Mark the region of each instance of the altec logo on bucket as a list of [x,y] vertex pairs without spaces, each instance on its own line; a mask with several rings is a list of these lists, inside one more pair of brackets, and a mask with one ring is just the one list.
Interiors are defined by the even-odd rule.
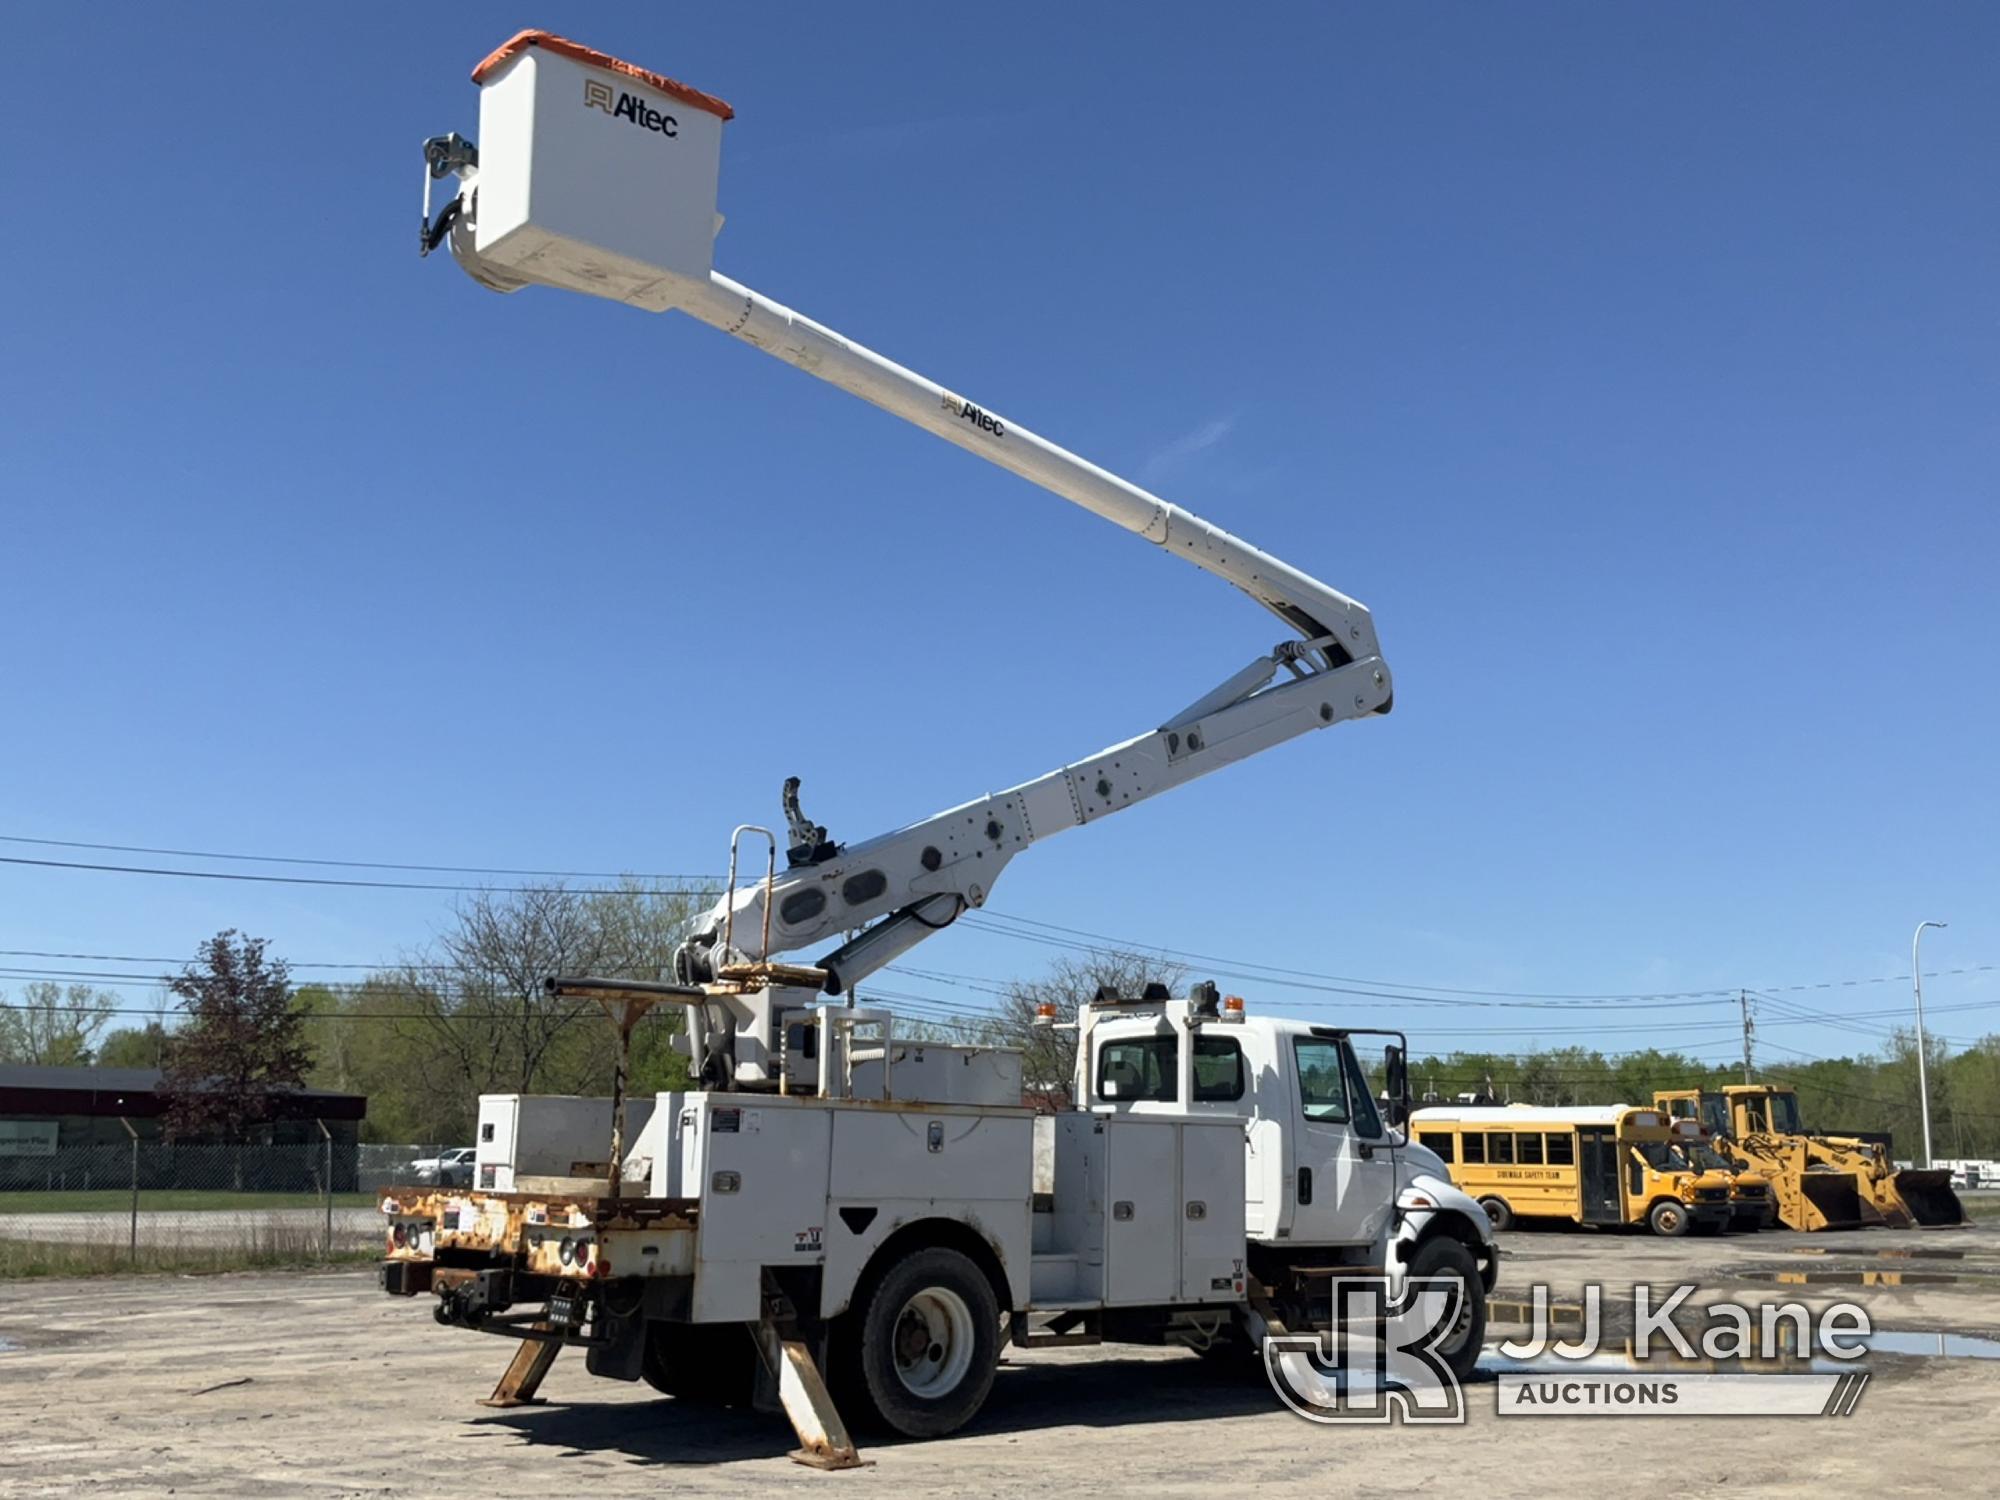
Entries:
[[643,128],[670,138],[678,137],[678,120],[673,116],[654,109],[643,100],[627,92],[615,91],[607,82],[586,78],[584,82],[584,101],[587,107],[596,108],[609,115],[627,120]]

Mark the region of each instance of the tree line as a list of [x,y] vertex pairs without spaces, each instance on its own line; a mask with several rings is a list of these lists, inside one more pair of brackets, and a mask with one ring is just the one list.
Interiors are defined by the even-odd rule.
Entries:
[[[0,1013],[0,1061],[164,1068],[172,1131],[242,1139],[260,1123],[256,1099],[274,1089],[306,1086],[368,1096],[364,1140],[450,1143],[470,1140],[480,1093],[610,1093],[616,1039],[593,1002],[551,1000],[540,987],[550,974],[659,979],[705,900],[695,893],[665,893],[630,883],[610,889],[479,892],[460,900],[434,941],[352,984],[295,983],[262,941],[228,932],[206,941],[188,966],[163,981],[178,1003],[168,1022],[116,1028],[117,997],[85,985],[29,984]],[[1613,1054],[1579,1046],[1509,1054],[1462,1050],[1411,1057],[1410,1082],[1418,1103],[1473,1097],[1542,1105],[1647,1104],[1655,1091],[1740,1083],[1741,1069],[1658,1048]],[[1042,1021],[1073,1022],[1080,1003],[1104,989],[1135,995],[1151,982],[1181,993],[1189,977],[1182,967],[1144,954],[1099,953],[1055,958],[1043,972],[1009,982],[990,1016],[901,1027],[902,1034],[1020,1048],[1029,1089],[1058,1102],[1066,1098],[1075,1056],[1075,1032]],[[1897,1032],[1875,1053],[1760,1067],[1757,1080],[1792,1083],[1810,1130],[1888,1132],[1905,1159],[1921,1150],[1915,1039]],[[2000,1158],[2000,1035],[1956,1052],[1932,1038],[1927,1056],[1934,1149],[1938,1156]],[[673,1044],[683,1025],[679,1007],[658,1006],[634,1032],[630,1089],[639,1095],[689,1086],[688,1062]]]

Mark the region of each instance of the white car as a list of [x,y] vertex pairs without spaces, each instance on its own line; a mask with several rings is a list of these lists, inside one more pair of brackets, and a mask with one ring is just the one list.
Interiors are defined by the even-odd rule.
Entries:
[[410,1164],[415,1182],[443,1187],[472,1185],[475,1169],[476,1148],[467,1147],[446,1151],[436,1157],[419,1159]]

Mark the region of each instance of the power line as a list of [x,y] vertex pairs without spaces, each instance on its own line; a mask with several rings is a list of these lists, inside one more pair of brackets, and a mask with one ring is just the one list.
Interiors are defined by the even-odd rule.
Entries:
[[231,871],[209,871],[69,861],[0,855],[0,864],[165,877],[321,887],[357,888],[458,893],[563,894],[610,894],[715,896],[721,894],[721,883],[711,887],[648,887],[628,888],[613,886],[567,887],[501,886],[259,874]]
[[[1227,964],[1234,970],[1307,979],[1326,986],[1354,985],[1361,994],[1395,991],[1404,998],[1419,1000],[1424,996],[1407,992],[1501,1000],[1533,1000],[1582,1004],[1690,1001],[1716,997],[1733,1004],[1740,987],[1648,992],[1544,992],[1468,989],[1395,981],[1379,981],[1262,964],[1254,961],[1200,954],[1006,914],[988,907],[960,919],[979,929],[1086,952],[1157,954],[1196,964]],[[1910,982],[1909,974],[1766,986],[1764,990],[1782,992]],[[1959,976],[2000,970],[2000,964],[1983,964],[1926,972],[1925,977]],[[1043,929],[1092,942],[1037,938],[1029,932],[1010,932],[993,924],[994,920],[1019,927]]]
[[586,871],[388,862],[220,852],[4,835],[0,835],[0,842],[59,848],[212,860],[414,872],[495,875],[573,879],[635,879],[722,883],[721,875],[646,874],[627,871]]

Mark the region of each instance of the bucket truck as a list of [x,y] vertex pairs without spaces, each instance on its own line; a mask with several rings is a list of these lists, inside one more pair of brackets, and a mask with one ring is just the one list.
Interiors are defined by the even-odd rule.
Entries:
[[[1021,1343],[1175,1342],[1213,1353],[1260,1349],[1268,1333],[1327,1326],[1336,1278],[1372,1270],[1396,1285],[1432,1277],[1455,1289],[1439,1349],[1461,1375],[1476,1359],[1497,1261],[1485,1215],[1401,1129],[1408,1091],[1399,1045],[1384,1053],[1394,1120],[1379,1112],[1351,1029],[1254,1017],[1207,985],[1188,995],[1101,996],[1080,1011],[1073,1111],[1038,1122],[1022,1101],[1018,1052],[902,1039],[888,1010],[854,1002],[856,984],[985,901],[1004,866],[1026,848],[1313,730],[1390,711],[1392,686],[1368,609],[1304,572],[1046,440],[1011,416],[919,375],[712,269],[721,138],[732,109],[715,96],[545,32],[524,31],[479,63],[479,144],[454,134],[427,141],[422,251],[444,248],[486,288],[551,287],[695,318],[1029,480],[1243,591],[1285,626],[1288,637],[1145,732],[1012,787],[868,839],[843,843],[806,818],[788,781],[784,869],[775,834],[746,825],[732,838],[728,887],[658,982],[554,975],[552,993],[599,999],[624,1037],[650,1006],[679,1005],[698,1088],[624,1108],[623,1079],[595,1113],[612,1146],[576,1127],[577,1101],[499,1095],[482,1101],[478,1185],[468,1192],[388,1189],[385,1289],[435,1294],[438,1320],[524,1340],[492,1400],[527,1400],[562,1346],[587,1347],[592,1371],[688,1394],[729,1389],[732,1369],[791,1416],[809,1461],[853,1462],[840,1405],[908,1435],[940,1435],[971,1419],[990,1385],[1002,1337]],[[738,881],[743,836],[765,839],[763,878]],[[433,215],[434,184],[457,187]],[[808,963],[780,956],[829,943]]]

